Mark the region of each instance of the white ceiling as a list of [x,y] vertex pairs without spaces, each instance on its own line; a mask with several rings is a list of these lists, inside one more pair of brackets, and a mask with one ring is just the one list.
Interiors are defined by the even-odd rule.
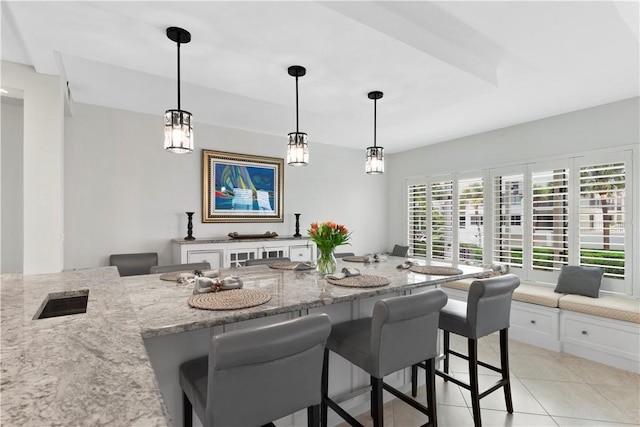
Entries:
[[628,98],[639,95],[638,1],[622,2],[459,1],[325,2],[296,1],[102,2],[77,1],[65,2],[2,2],[2,59],[34,66],[39,73],[58,74],[62,63],[75,101],[158,115],[176,106],[176,45],[165,36],[166,26],[180,26],[192,32],[192,42],[181,47],[182,108],[194,113],[194,121],[284,136],[295,129],[295,79],[287,74],[288,65],[304,65],[308,74],[299,80],[300,104],[300,131],[308,132],[310,141],[363,149],[373,141],[373,102],[367,98],[368,91],[381,90],[385,96],[378,101],[377,142],[391,153]]

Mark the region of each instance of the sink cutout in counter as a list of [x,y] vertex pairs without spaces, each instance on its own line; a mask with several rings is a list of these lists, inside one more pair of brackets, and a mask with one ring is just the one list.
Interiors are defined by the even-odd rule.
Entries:
[[33,319],[40,319],[63,316],[86,313],[89,290],[79,290],[57,293],[51,293],[47,295],[40,308]]

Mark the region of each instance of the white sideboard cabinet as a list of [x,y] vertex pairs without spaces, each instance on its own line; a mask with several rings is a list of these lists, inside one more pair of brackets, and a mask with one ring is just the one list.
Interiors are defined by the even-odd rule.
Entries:
[[227,268],[244,266],[246,261],[252,259],[275,258],[287,257],[294,261],[316,261],[316,245],[308,238],[281,237],[257,239],[233,239],[225,237],[223,238],[201,239],[190,241],[175,238],[172,242],[174,263],[179,264],[187,263],[208,262],[212,268]]

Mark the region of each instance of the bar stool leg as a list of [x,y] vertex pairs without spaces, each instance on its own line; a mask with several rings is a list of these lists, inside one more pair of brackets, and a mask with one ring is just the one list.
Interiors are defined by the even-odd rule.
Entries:
[[383,379],[371,376],[371,384],[372,388],[371,393],[371,409],[374,427],[383,427]]
[[[449,352],[450,344],[450,332],[448,331],[443,331],[443,340],[444,352],[443,371],[444,373],[449,374],[449,360],[450,356]],[[446,377],[445,376],[444,380],[446,383],[448,381]]]
[[513,413],[513,406],[512,401],[510,381],[508,349],[508,329],[502,329],[500,332],[500,349],[502,378],[505,383],[503,387],[504,389],[505,401],[508,413]]
[[481,427],[481,421],[478,377],[477,350],[477,340],[473,339],[468,339],[468,359],[470,383],[470,388],[474,423],[475,427]]
[[323,427],[327,427],[328,423],[327,419],[328,417],[328,407],[326,401],[328,397],[328,380],[329,358],[329,350],[325,348],[324,354],[322,375],[321,392],[320,419],[320,425]]
[[307,414],[308,424],[307,422],[308,427],[320,427],[320,405],[315,405],[307,408]]
[[416,398],[417,394],[417,381],[418,369],[418,365],[412,365],[411,369],[412,389],[412,397]]
[[435,379],[435,357],[425,362],[426,366],[426,371],[425,369],[426,377],[426,397],[428,412],[429,422],[432,427],[437,427],[437,415],[436,402]]
[[186,427],[192,427],[192,405],[190,401],[186,394],[183,391],[183,426]]

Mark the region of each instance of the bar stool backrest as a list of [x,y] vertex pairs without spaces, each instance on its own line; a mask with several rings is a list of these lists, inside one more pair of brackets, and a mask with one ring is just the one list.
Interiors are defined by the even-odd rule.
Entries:
[[150,268],[158,264],[158,253],[130,253],[128,254],[114,254],[110,255],[109,266],[116,266],[120,275],[120,276],[145,275],[150,273]]
[[321,404],[321,378],[325,344],[331,330],[331,323],[327,314],[313,314],[277,324],[245,330],[234,331],[214,336],[210,345],[208,389],[205,417],[205,426],[260,426],[307,407]]
[[468,337],[477,339],[484,336],[509,327],[510,325],[510,309],[513,291],[519,286],[520,282],[518,276],[511,274],[500,276],[475,281],[471,284],[468,295],[467,308],[467,317],[468,329],[472,335]]
[[437,342],[437,334],[440,311],[447,301],[447,296],[440,288],[412,295],[388,298],[377,301],[373,311],[371,338],[371,369],[370,373],[379,378],[422,361],[430,359],[438,355]]

